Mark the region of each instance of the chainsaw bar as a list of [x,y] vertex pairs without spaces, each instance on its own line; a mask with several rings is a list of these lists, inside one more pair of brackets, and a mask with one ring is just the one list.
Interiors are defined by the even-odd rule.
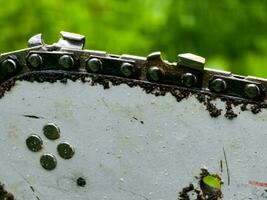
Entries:
[[0,132],[0,200],[48,200],[52,199],[67,200],[81,199],[120,200],[219,200],[228,199],[245,200],[256,199],[263,200],[267,198],[266,153],[267,128],[266,95],[267,80],[253,77],[244,77],[226,72],[204,68],[205,58],[191,54],[178,54],[178,63],[171,63],[162,59],[159,52],[152,53],[146,57],[127,55],[115,55],[100,51],[84,50],[85,36],[61,31],[61,38],[56,44],[48,45],[43,42],[41,34],[32,37],[27,44],[29,48],[0,55],[0,122]]

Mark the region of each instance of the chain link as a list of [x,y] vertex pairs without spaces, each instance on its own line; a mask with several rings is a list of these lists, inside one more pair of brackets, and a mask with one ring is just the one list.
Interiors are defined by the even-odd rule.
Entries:
[[159,84],[173,85],[178,87],[182,87],[209,92],[215,95],[246,99],[257,102],[264,102],[266,99],[267,80],[248,76],[247,77],[231,74],[230,72],[214,70],[204,67],[205,63],[205,58],[190,53],[182,54],[178,54],[178,63],[171,63],[162,59],[160,51],[152,53],[146,57],[133,56],[129,55],[117,55],[109,54],[103,51],[83,50],[85,42],[85,37],[81,35],[67,32],[61,32],[61,38],[57,43],[50,45],[45,44],[42,39],[42,34],[34,35],[28,42],[28,48],[17,51],[1,54],[0,59],[0,84],[11,78],[31,71],[58,70],[92,73],[113,76],[123,77],[130,79],[153,82]]

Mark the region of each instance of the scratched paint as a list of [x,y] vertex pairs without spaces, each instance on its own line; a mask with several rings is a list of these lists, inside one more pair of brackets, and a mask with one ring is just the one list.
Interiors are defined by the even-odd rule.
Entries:
[[267,182],[251,181],[250,179],[249,183],[250,185],[258,187],[263,187],[267,188]]
[[[157,96],[145,93],[142,88],[136,87],[131,88],[127,85],[111,86],[109,90],[104,90],[103,86],[86,84],[79,81],[65,83],[31,83],[22,81],[17,83],[0,101],[1,116],[0,123],[1,136],[0,141],[1,162],[0,169],[0,182],[5,184],[5,189],[13,194],[18,200],[33,199],[47,200],[52,199],[88,199],[163,200],[177,200],[181,191],[191,184],[197,184],[195,177],[204,167],[212,174],[217,174],[222,180],[223,184],[221,188],[222,199],[242,199],[247,200],[251,198],[266,199],[265,188],[258,185],[251,185],[249,181],[257,181],[264,184],[267,180],[266,170],[267,133],[263,131],[267,128],[267,112],[264,110],[256,115],[246,110],[236,118],[230,120],[221,115],[216,118],[211,117],[206,111],[207,107],[199,102],[198,96],[190,95],[178,103],[173,95]],[[69,141],[75,148],[75,156],[71,159],[66,161],[58,156],[56,147],[57,141],[53,142],[43,137],[44,147],[40,153],[29,152],[25,144],[25,140],[29,135],[34,133],[41,134],[43,125],[49,122],[56,123],[61,129],[61,141]],[[58,167],[52,171],[45,171],[39,163],[40,154],[48,152],[57,155]],[[225,114],[225,103],[218,99],[211,102]],[[76,182],[81,176],[87,183],[81,187]],[[240,113],[241,105],[233,108],[235,113]],[[63,105],[56,108],[55,105]]]

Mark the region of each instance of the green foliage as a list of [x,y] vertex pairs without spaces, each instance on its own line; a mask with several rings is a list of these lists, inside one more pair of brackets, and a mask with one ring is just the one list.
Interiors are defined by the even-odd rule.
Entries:
[[123,53],[141,55],[145,56],[153,51],[161,50],[165,58],[176,62],[176,55],[180,53],[191,52],[206,57],[207,66],[231,71],[240,74],[267,77],[267,22],[267,3],[260,0],[249,1],[245,0],[226,0],[222,1],[206,0],[115,0],[74,0],[0,0],[1,5],[0,20],[1,31],[0,38],[0,51],[3,52],[26,47],[26,40],[31,36],[39,32],[43,33],[46,43],[52,43],[58,40],[59,31],[63,30],[87,35],[87,48],[107,51],[111,53]]

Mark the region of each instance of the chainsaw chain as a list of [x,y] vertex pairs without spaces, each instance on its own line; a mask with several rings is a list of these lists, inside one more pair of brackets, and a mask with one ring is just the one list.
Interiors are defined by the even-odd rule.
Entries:
[[248,77],[233,74],[229,72],[205,68],[205,58],[189,53],[178,55],[178,61],[172,63],[162,59],[160,52],[154,52],[145,57],[126,55],[119,55],[109,54],[103,51],[84,50],[85,37],[81,35],[67,32],[61,32],[61,38],[57,43],[50,45],[44,44],[41,33],[30,38],[28,42],[28,48],[16,51],[5,53],[0,55],[0,84],[14,77],[28,72],[50,70],[59,70],[97,74],[120,77],[165,85],[169,85],[208,92],[217,96],[224,96],[245,99],[255,102],[265,102],[266,98],[267,80],[249,76]]

